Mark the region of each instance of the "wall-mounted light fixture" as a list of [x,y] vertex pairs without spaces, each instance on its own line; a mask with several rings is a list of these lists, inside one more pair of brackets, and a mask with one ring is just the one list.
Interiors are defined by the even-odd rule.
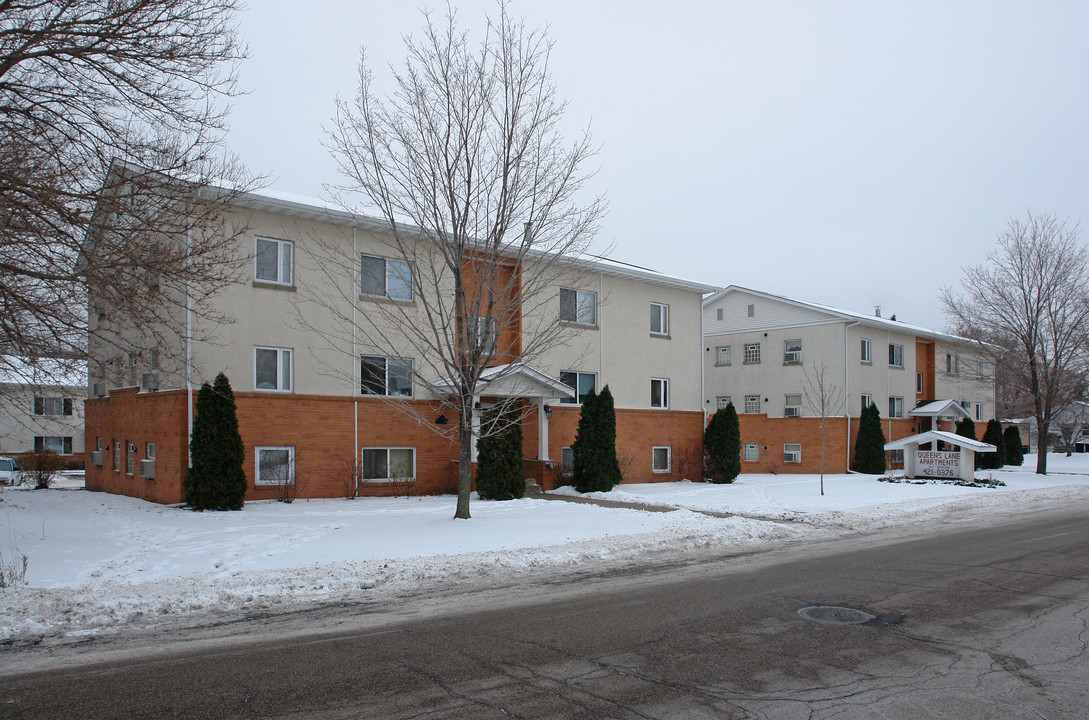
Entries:
[[552,415],[552,410],[550,406],[546,405],[544,407],[544,414],[546,419],[551,419]]
[[448,423],[448,420],[444,414],[440,414],[435,420],[435,425],[444,425]]

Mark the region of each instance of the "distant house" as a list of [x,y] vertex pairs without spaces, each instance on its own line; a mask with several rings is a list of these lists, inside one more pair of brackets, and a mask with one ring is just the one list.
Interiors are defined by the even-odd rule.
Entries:
[[[193,389],[223,370],[230,378],[236,397],[248,483],[247,500],[274,497],[276,479],[288,473],[307,480],[298,490],[303,497],[337,497],[343,493],[345,463],[361,468],[359,494],[390,494],[409,481],[419,493],[446,493],[456,489],[458,447],[434,431],[454,421],[434,407],[434,394],[448,378],[435,374],[426,378],[431,390],[416,380],[434,366],[407,342],[400,348],[373,344],[344,330],[344,347],[330,350],[321,333],[296,323],[301,296],[316,294],[345,313],[373,314],[380,303],[400,303],[423,324],[430,322],[416,294],[443,291],[416,278],[411,264],[389,254],[388,227],[381,221],[270,194],[252,193],[240,196],[231,208],[239,227],[249,228],[239,242],[238,255],[251,258],[236,282],[213,299],[220,311],[236,321],[217,330],[214,342],[164,330],[143,338],[126,328],[109,328],[110,310],[91,294],[87,441],[94,450],[87,470],[86,487],[172,504],[183,500]],[[715,288],[615,262],[573,259],[570,284],[548,286],[523,307],[516,300],[517,319],[507,328],[483,328],[499,350],[479,406],[496,397],[519,398],[527,410],[523,424],[526,475],[548,488],[562,482],[561,473],[570,458],[583,396],[608,384],[615,398],[618,445],[630,481],[679,479],[674,453],[698,447],[702,439],[700,328],[701,299]],[[567,341],[536,355],[533,368],[523,365],[520,352],[535,327],[568,328]],[[338,276],[343,288],[322,274],[318,243],[345,248],[348,266]],[[325,338],[340,331],[334,315],[316,307],[307,310],[312,323],[325,323]],[[167,288],[135,286],[144,302],[156,303]],[[390,396],[418,411],[410,418],[388,402]]]
[[705,299],[703,309],[705,407],[711,412],[732,402],[740,416],[743,448],[742,472],[815,472],[820,463],[820,420],[806,391],[806,374],[812,376],[821,365],[839,397],[826,425],[825,470],[844,473],[853,461],[853,448],[861,409],[873,403],[879,408],[887,441],[930,430],[952,430],[959,417],[971,417],[977,425],[977,438],[982,436],[986,421],[995,416],[994,355],[969,340],[873,315],[861,314],[731,285]]
[[0,362],[0,455],[19,454],[39,449],[49,449],[73,462],[82,462],[84,453],[84,404],[87,392],[85,376],[72,376],[71,368],[47,360],[43,366],[34,367],[16,358],[5,356]]

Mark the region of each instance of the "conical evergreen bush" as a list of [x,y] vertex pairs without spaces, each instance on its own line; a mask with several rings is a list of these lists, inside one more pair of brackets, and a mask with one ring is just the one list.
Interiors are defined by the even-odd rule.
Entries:
[[508,500],[522,498],[525,492],[525,475],[523,463],[523,436],[519,408],[511,403],[504,407],[497,407],[487,411],[482,419],[482,426],[497,430],[477,441],[478,461],[476,472],[476,489],[481,499]]
[[861,413],[855,447],[854,469],[858,472],[869,474],[883,474],[887,469],[885,449],[886,439],[882,428],[879,410],[876,404],[871,403]]
[[188,470],[184,483],[187,504],[197,510],[237,510],[242,508],[248,483],[243,469],[244,447],[239,433],[235,400],[228,380],[224,373],[218,373],[213,386],[205,382],[198,392],[191,444],[192,467]]
[[572,485],[580,492],[607,492],[620,482],[621,476],[615,447],[616,429],[615,411],[611,393],[606,385],[599,396],[592,390],[584,397],[575,441],[572,445],[573,463]]
[[994,452],[981,453],[979,457],[979,468],[984,469],[998,469],[1006,465],[1006,458],[1005,441],[1001,424],[997,419],[991,419],[987,424],[983,438],[983,442],[993,445],[998,449]]
[[735,408],[731,401],[726,408],[718,409],[710,420],[704,434],[704,448],[707,459],[708,473],[711,480],[716,483],[731,483],[740,474],[741,464],[741,443],[739,419]]
[[1005,464],[1012,466],[1022,466],[1024,461],[1022,440],[1020,432],[1017,427],[1012,426],[1005,429],[1003,434],[1006,453],[1006,459]]

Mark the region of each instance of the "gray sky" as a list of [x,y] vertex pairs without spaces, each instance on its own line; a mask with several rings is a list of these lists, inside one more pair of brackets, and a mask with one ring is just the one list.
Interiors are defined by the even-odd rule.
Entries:
[[[568,106],[570,134],[588,125],[601,149],[591,190],[606,192],[611,207],[596,242],[616,259],[714,285],[734,284],[870,313],[876,304],[905,322],[941,329],[947,324],[935,301],[941,285],[959,283],[960,267],[980,262],[1011,215],[1045,211],[1086,224],[1081,237],[1089,241],[1089,2],[674,2],[512,1],[511,14],[548,29],[555,42],[551,71]],[[229,144],[252,171],[269,174],[271,188],[324,198],[323,183],[338,182],[336,165],[322,144],[338,95],[349,100],[357,91],[360,47],[382,78],[388,63],[402,64],[404,35],[422,27],[419,6],[410,2],[309,0],[303,12],[297,2],[251,0],[239,29],[252,54],[240,74],[250,94],[235,101]],[[461,26],[476,31],[495,7],[491,0],[457,2]]]

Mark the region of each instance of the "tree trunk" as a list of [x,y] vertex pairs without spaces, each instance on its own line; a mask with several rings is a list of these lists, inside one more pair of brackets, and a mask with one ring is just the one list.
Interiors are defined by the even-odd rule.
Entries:
[[1041,422],[1038,416],[1037,421],[1038,436],[1037,449],[1037,461],[1036,474],[1046,475],[1047,453],[1047,449],[1048,445],[1047,440],[1049,428],[1049,424]]
[[455,519],[470,519],[469,505],[471,489],[472,468],[471,463],[473,438],[471,409],[468,414],[462,413],[459,422],[459,459],[458,492]]

